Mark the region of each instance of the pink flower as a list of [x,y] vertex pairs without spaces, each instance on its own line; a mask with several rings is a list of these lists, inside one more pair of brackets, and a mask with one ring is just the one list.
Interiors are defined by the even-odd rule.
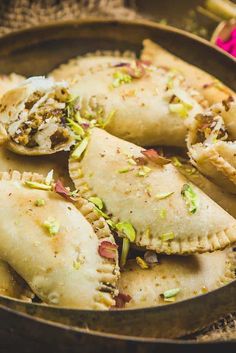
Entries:
[[217,38],[216,45],[230,54],[235,57],[236,57],[236,26],[232,31],[230,35],[230,37],[227,41],[223,41],[220,37]]

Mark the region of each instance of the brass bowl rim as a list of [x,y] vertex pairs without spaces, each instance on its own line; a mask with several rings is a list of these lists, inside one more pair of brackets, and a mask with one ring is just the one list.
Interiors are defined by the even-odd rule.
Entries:
[[89,19],[71,20],[53,21],[53,22],[35,26],[30,28],[21,29],[7,33],[0,38],[0,43],[10,39],[13,38],[17,39],[17,37],[25,34],[39,31],[42,29],[49,29],[53,28],[66,26],[71,27],[72,25],[79,26],[85,24],[115,24],[119,25],[126,24],[134,25],[135,26],[144,25],[148,27],[157,28],[167,32],[176,33],[191,39],[200,43],[222,54],[230,59],[231,61],[236,63],[236,59],[226,52],[212,43],[212,42],[198,36],[198,35],[190,33],[182,29],[177,28],[172,26],[158,23],[151,20],[143,19],[128,20],[118,19],[108,19],[104,17],[98,18],[91,16]]

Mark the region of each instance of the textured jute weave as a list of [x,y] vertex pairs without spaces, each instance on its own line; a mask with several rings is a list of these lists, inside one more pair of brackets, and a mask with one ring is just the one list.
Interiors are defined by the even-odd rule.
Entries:
[[[86,18],[90,16],[133,19],[142,17],[142,14],[137,14],[134,8],[133,9],[127,8],[125,6],[126,1],[120,0],[35,0],[0,0],[0,36],[13,31],[24,28],[28,28],[36,25],[63,20]],[[220,340],[236,339],[236,313],[233,313],[220,319],[210,327],[207,328],[198,334],[191,337],[199,341]]]

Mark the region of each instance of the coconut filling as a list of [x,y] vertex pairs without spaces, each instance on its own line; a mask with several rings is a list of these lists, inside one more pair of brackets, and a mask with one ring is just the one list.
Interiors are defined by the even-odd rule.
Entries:
[[205,147],[211,146],[219,141],[227,141],[227,142],[231,140],[229,135],[227,131],[222,117],[219,115],[211,113],[207,114],[199,114],[195,117],[196,123],[196,134],[194,143],[197,144],[201,144]]
[[7,130],[11,138],[15,143],[29,148],[33,148],[37,147],[45,149],[54,149],[68,142],[71,134],[66,124],[67,116],[68,116],[67,103],[69,99],[69,92],[64,88],[60,88],[46,94],[38,91],[31,94],[24,104],[23,110],[16,116],[16,120],[8,126]]

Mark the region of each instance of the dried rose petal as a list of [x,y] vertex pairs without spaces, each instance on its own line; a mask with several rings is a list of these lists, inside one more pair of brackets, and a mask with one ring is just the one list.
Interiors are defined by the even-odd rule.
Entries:
[[168,159],[158,154],[156,150],[152,149],[150,149],[148,150],[142,151],[142,154],[150,160],[155,163],[160,165],[164,165],[169,163],[172,162]]
[[146,251],[144,255],[144,259],[148,264],[152,264],[160,262],[158,260],[157,253],[154,251]]
[[108,241],[102,241],[99,246],[98,251],[100,255],[101,256],[108,259],[115,259],[117,254],[117,250],[118,246],[115,244]]
[[114,306],[117,308],[124,308],[126,303],[129,303],[132,298],[130,295],[122,294],[124,293],[119,293],[115,298],[116,305]]
[[139,60],[139,63],[143,64],[141,65],[150,66],[151,65],[151,61],[147,60]]
[[67,190],[61,181],[62,180],[57,180],[56,184],[55,185],[55,192],[59,194],[59,195],[63,197],[67,200],[69,201],[73,201],[73,199],[70,194],[70,191]]

